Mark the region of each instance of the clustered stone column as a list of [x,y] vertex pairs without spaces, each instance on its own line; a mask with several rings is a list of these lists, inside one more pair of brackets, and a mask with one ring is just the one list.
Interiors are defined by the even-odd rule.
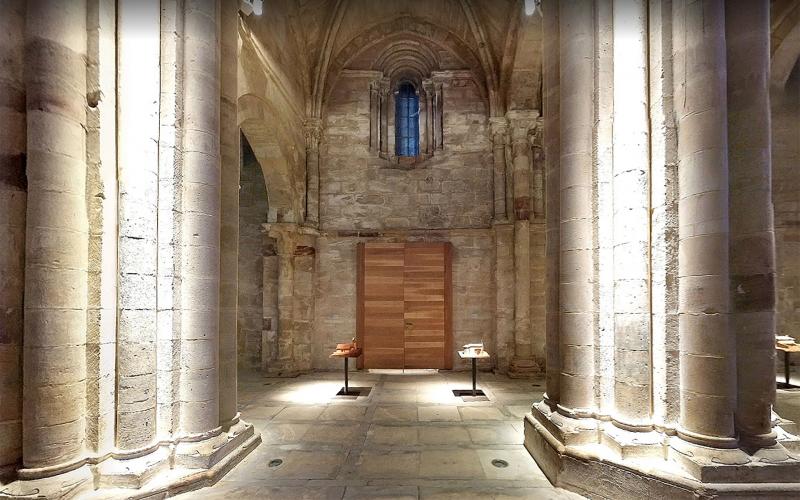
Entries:
[[81,458],[85,442],[86,366],[85,348],[87,319],[88,219],[85,200],[86,172],[85,141],[86,107],[86,5],[85,1],[61,3],[31,0],[27,3],[26,34],[27,171],[28,187],[26,233],[23,383],[23,468],[19,477],[32,479],[66,470]]
[[238,4],[233,2],[220,1],[220,47],[221,53],[220,76],[221,80],[220,107],[221,199],[221,235],[219,337],[219,423],[223,426],[230,426],[237,418],[237,336],[239,224],[240,154],[241,149],[237,110],[238,84]]
[[[525,445],[555,484],[602,497],[631,498],[694,494],[756,496],[767,491],[796,496],[798,486],[786,474],[800,473],[800,466],[786,450],[799,439],[773,427],[775,298],[768,83],[769,65],[768,2],[602,0],[548,1],[542,5],[546,38],[544,49],[544,84],[548,260],[559,272],[548,274],[548,392],[525,419]],[[605,103],[613,112],[613,132],[598,130]],[[613,366],[613,391],[607,392],[604,376]],[[595,332],[609,324],[613,325],[613,338]],[[613,104],[593,101],[612,92]],[[612,242],[598,241],[610,227]],[[608,77],[609,49],[614,77]],[[558,296],[553,292],[558,275]]]
[[[292,223],[272,223],[264,225],[264,232],[275,241],[275,250],[278,256],[270,259],[269,264],[274,266],[274,261],[277,260],[277,306],[265,297],[265,309],[277,310],[277,327],[272,327],[277,331],[275,342],[270,344],[271,349],[265,367],[267,372],[279,376],[291,376],[311,370],[311,327],[314,315],[314,282],[313,278],[316,232],[312,229]],[[275,269],[269,270],[265,268],[265,272],[275,273]]]
[[[238,196],[239,138],[236,116],[236,47],[238,15],[236,5],[216,0],[79,1],[62,3],[41,0],[26,3],[24,40],[28,63],[17,97],[25,96],[26,113],[3,115],[23,138],[27,129],[27,200],[24,302],[23,410],[21,467],[15,472],[18,480],[4,486],[3,495],[28,496],[32,490],[44,497],[82,496],[107,487],[137,489],[142,496],[162,495],[170,488],[192,489],[220,476],[261,441],[250,425],[239,420],[236,407],[236,236]],[[6,421],[0,421],[0,468],[20,457],[5,441]],[[171,468],[167,482],[157,473]],[[14,195],[8,205],[18,209]],[[5,272],[6,255],[0,255]]]
[[546,367],[546,391],[544,395],[544,401],[553,412],[560,397],[560,321],[559,306],[560,232],[560,131],[559,116],[560,112],[559,77],[559,10],[556,0],[551,0],[543,9],[543,120],[543,135],[545,162],[546,235],[545,246],[546,268],[545,289]]
[[320,160],[319,153],[319,145],[321,137],[321,120],[317,118],[306,120],[304,129],[306,144],[306,216],[305,223],[312,227],[317,227],[319,224],[319,200],[320,178],[319,164]]
[[495,222],[503,222],[508,221],[508,216],[506,204],[506,153],[507,131],[507,120],[503,117],[492,117],[490,120],[490,129],[492,145],[493,157],[494,213],[494,218]]
[[513,188],[512,192],[514,239],[514,286],[515,294],[514,305],[514,356],[509,369],[514,375],[531,374],[539,371],[539,367],[533,358],[532,348],[530,307],[531,285],[531,232],[530,219],[532,214],[531,205],[532,152],[529,135],[536,123],[538,112],[513,111],[507,114],[510,124],[510,129],[512,152],[512,162]]
[[560,261],[559,284],[561,380],[561,391],[558,410],[568,416],[591,417],[596,407],[594,380],[594,331],[597,321],[595,290],[595,275],[596,263],[594,257],[593,199],[594,193],[593,164],[594,77],[592,61],[594,57],[594,8],[592,0],[559,3],[560,85]]
[[643,0],[614,0],[613,5],[613,90],[614,106],[612,187],[613,221],[613,319],[615,355],[614,391],[615,409],[612,418],[616,425],[629,430],[649,430],[651,425],[650,299],[649,234],[650,209],[649,168],[650,157],[649,138],[647,53],[647,2]]
[[0,417],[0,477],[17,463],[22,454],[22,347],[24,280],[26,187],[25,173],[26,131],[24,64],[25,0],[13,0],[2,2],[3,15],[0,19],[0,31],[4,34],[0,41],[0,58],[3,62],[0,72],[0,95],[4,96],[0,106],[0,120],[3,124],[0,137],[0,205],[4,208],[0,218],[0,230],[5,242],[0,249],[0,280],[4,284],[0,288],[0,368],[0,399],[3,403],[3,410]]
[[736,402],[735,340],[730,337],[729,257],[729,178],[727,154],[725,12],[723,0],[694,3],[682,0],[674,3],[675,103],[678,127],[679,190],[679,310],[681,409],[678,433],[685,440],[703,445],[734,448],[736,444],[733,413]]
[[156,339],[157,335],[156,300],[157,266],[157,208],[158,176],[159,105],[160,83],[159,57],[160,49],[160,2],[156,0],[123,0],[117,3],[117,49],[119,60],[117,73],[118,129],[119,240],[118,247],[119,286],[118,293],[119,318],[117,336],[118,353],[117,374],[117,408],[116,444],[122,449],[136,449],[150,445],[156,437]]
[[770,48],[770,15],[768,2],[735,2],[735,8],[728,8],[729,3],[726,8],[728,131],[730,191],[734,196],[730,204],[730,271],[732,275],[730,290],[734,290],[731,309],[737,352],[747,354],[737,357],[737,382],[739,387],[735,417],[740,444],[749,448],[761,448],[775,445],[776,434],[772,427],[772,406],[775,401],[775,381],[773,369],[775,354],[773,335],[776,327],[775,262],[775,240],[773,220],[769,85]]

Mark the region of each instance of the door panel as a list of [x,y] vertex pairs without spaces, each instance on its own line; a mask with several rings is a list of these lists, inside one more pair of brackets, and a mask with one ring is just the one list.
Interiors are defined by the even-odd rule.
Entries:
[[403,334],[404,326],[404,244],[378,244],[366,246],[363,251],[363,332],[364,366],[371,368],[403,368],[404,358]]
[[444,368],[445,351],[444,347],[445,341],[444,301],[445,255],[443,245],[406,245],[405,252],[404,290],[405,308],[405,368]]
[[452,368],[452,352],[450,308],[450,287],[451,277],[449,244],[385,244],[372,243],[359,246],[359,285],[358,334],[364,348],[363,362],[358,366],[370,368]]

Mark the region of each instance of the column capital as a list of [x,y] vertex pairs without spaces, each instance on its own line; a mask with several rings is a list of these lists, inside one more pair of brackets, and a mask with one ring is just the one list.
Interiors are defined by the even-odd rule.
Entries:
[[499,135],[504,136],[508,133],[508,120],[504,117],[490,117],[489,119],[490,131],[494,142],[494,138]]
[[506,118],[510,124],[512,141],[515,142],[524,141],[528,142],[528,135],[535,130],[540,122],[540,114],[538,110],[514,110],[506,113]]
[[320,118],[315,117],[306,119],[303,124],[303,131],[306,142],[306,147],[309,149],[313,149],[318,147],[321,136],[322,128],[322,122]]

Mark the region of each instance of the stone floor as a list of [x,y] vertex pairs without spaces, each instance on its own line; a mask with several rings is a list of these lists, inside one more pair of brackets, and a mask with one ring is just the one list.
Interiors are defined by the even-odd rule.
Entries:
[[[467,402],[453,396],[451,390],[471,387],[470,372],[418,375],[351,373],[351,387],[371,387],[369,395],[345,400],[334,395],[342,387],[342,374],[322,372],[290,379],[273,379],[254,374],[240,374],[239,398],[242,415],[261,433],[263,443],[214,487],[180,496],[184,498],[220,499],[251,498],[291,500],[296,499],[522,499],[577,499],[583,498],[552,486],[523,447],[523,415],[528,412],[532,402],[541,398],[544,381],[514,380],[502,376],[480,372],[478,386],[486,391],[489,400]],[[507,462],[507,467],[499,468],[491,464],[497,459]],[[270,461],[281,460],[282,464],[270,467]]]

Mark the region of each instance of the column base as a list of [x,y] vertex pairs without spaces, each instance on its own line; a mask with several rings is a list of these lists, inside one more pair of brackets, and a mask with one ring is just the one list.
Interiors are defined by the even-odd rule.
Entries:
[[[148,453],[131,458],[117,458],[113,454],[98,458],[87,459],[76,468],[56,475],[34,479],[19,479],[5,486],[0,492],[0,499],[33,498],[64,499],[78,496],[83,499],[132,498],[163,498],[194,490],[214,484],[252,451],[261,441],[260,435],[256,434],[252,425],[241,421],[235,421],[228,430],[197,442],[162,442]],[[20,470],[20,476],[27,475]]]
[[512,358],[511,363],[510,361],[507,375],[511,378],[517,379],[524,378],[537,378],[542,376],[543,372],[540,364],[532,358]]
[[800,459],[779,444],[750,455],[741,450],[702,447],[655,431],[638,433],[618,429],[609,422],[600,422],[593,419],[574,419],[552,411],[544,403],[537,403],[524,421],[525,446],[552,484],[595,498],[631,499],[650,498],[738,498],[762,495],[791,498],[800,497]]

